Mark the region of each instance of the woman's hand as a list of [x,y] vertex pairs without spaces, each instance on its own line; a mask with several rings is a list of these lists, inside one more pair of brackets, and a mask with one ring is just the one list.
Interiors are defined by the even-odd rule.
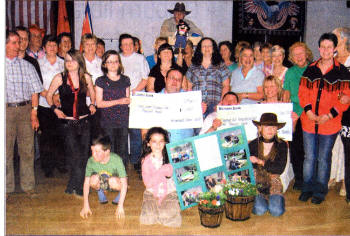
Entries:
[[59,119],[65,119],[66,117],[67,116],[63,113],[64,112],[56,108],[54,111],[54,112],[57,116]]
[[259,159],[255,156],[250,156],[250,161],[254,164],[256,164],[264,166],[264,161]]
[[311,110],[310,110],[306,112],[306,114],[309,119],[309,120],[313,121],[318,122],[318,118],[319,120],[318,116],[314,114]]
[[96,113],[96,109],[95,105],[91,104],[90,103],[89,108],[91,115],[95,114]]

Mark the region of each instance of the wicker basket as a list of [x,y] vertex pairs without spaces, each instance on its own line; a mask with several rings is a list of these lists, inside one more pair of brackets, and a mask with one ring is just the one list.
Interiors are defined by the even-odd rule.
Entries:
[[227,218],[234,221],[243,221],[249,219],[251,214],[254,203],[255,196],[247,197],[235,197],[228,195],[227,198],[225,205],[225,210],[226,218]]
[[223,216],[224,206],[222,206],[218,208],[208,208],[198,205],[198,207],[200,218],[201,224],[206,227],[213,228],[219,227],[222,221]]

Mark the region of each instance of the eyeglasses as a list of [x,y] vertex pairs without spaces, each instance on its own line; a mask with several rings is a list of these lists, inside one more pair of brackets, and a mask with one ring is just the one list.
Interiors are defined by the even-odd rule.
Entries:
[[118,64],[120,62],[118,61],[106,61],[106,64]]

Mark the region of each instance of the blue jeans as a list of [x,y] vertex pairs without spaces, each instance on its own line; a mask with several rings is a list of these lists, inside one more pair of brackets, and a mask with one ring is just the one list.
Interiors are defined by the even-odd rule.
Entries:
[[303,185],[302,192],[307,192],[312,193],[313,196],[324,200],[325,197],[328,191],[328,183],[330,175],[331,161],[332,150],[336,139],[337,133],[330,135],[326,135],[316,134],[310,133],[303,131],[303,139],[305,155],[305,158],[303,166]]
[[142,145],[141,130],[139,129],[129,129],[130,145],[130,161],[132,164],[136,164],[139,162],[141,154],[142,149]]
[[272,216],[281,216],[285,211],[285,200],[283,196],[281,195],[274,194],[269,196],[269,200],[267,201],[264,197],[259,194],[259,195],[256,196],[253,209],[253,213],[257,215],[263,215],[268,210]]

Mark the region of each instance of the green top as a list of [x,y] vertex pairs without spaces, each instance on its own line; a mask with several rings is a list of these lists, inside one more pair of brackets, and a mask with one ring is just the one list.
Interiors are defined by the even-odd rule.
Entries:
[[123,162],[121,158],[121,157],[116,154],[111,152],[110,155],[110,159],[107,164],[103,164],[94,160],[93,157],[90,157],[87,163],[85,175],[85,177],[89,177],[94,174],[96,174],[100,175],[105,174],[109,176],[116,176],[120,178],[127,177],[127,176]]
[[302,68],[301,68],[296,65],[294,65],[294,66],[288,69],[286,73],[284,81],[283,88],[284,89],[290,92],[290,97],[291,101],[293,104],[293,111],[298,114],[299,117],[303,113],[303,109],[300,105],[298,94],[300,80],[303,73],[306,69],[308,65]]
[[238,64],[236,63],[232,63],[232,64],[228,66],[228,68],[230,71],[231,72],[237,68],[238,66]]

